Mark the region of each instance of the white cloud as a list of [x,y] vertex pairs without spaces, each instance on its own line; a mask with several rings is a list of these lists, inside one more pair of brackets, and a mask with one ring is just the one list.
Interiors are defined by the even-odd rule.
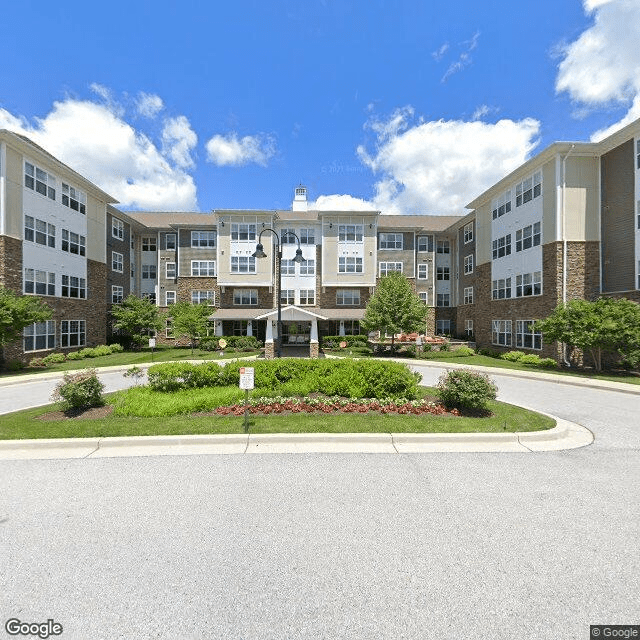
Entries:
[[374,208],[386,213],[449,215],[461,215],[465,213],[464,206],[471,200],[526,160],[537,144],[540,122],[530,118],[519,121],[504,119],[493,124],[476,121],[436,121],[411,123],[413,109],[407,107],[392,114],[387,123],[375,122],[368,125],[379,134],[375,151],[371,153],[361,145],[358,149],[358,154],[364,164],[379,176],[373,201]]
[[[101,104],[68,98],[54,104],[52,110],[43,118],[31,122],[0,109],[0,126],[24,134],[104,190],[118,199],[123,206],[145,209],[166,209],[189,210],[197,207],[195,182],[175,160],[174,156],[181,157],[180,152],[171,146],[168,159],[145,134],[136,130],[122,118],[120,106],[113,106],[109,90],[99,86],[93,88],[108,104]],[[184,142],[179,139],[177,149],[184,150]],[[178,166],[171,164],[172,158]]]
[[315,203],[310,204],[310,209],[322,211],[370,211],[376,209],[374,204],[368,201],[345,194],[332,194],[334,195],[320,196]]
[[139,114],[145,117],[154,118],[164,107],[163,100],[158,95],[145,93],[146,92],[140,92],[136,103],[136,107]]
[[640,2],[636,0],[584,0],[585,11],[594,15],[594,23],[581,34],[575,41],[564,48],[564,58],[560,64],[556,81],[556,91],[560,93],[566,91],[574,101],[592,108],[614,104],[630,105],[631,111],[618,123],[609,129],[614,130],[633,119],[639,108],[637,100],[640,95],[640,67],[637,50],[640,39]]
[[261,134],[240,138],[234,131],[226,136],[214,135],[206,144],[208,160],[219,166],[240,166],[253,163],[266,167],[269,159],[276,153],[276,145],[273,136]]
[[188,169],[195,166],[191,153],[197,144],[197,136],[191,128],[189,121],[185,116],[179,116],[174,118],[170,118],[165,121],[162,133],[163,153],[171,157],[178,167],[184,169]]
[[[450,64],[440,82],[445,82],[452,75],[462,70],[471,64],[473,60],[471,52],[477,48],[480,35],[480,31],[476,31],[470,40],[466,41],[460,44],[465,48],[459,55],[458,59]],[[449,47],[443,48],[444,44],[437,52],[434,52],[433,57],[438,61],[442,59]]]
[[449,44],[450,43],[446,42],[444,44],[439,47],[436,51],[432,52],[432,56],[436,61],[440,61],[449,48]]
[[495,109],[483,104],[476,108],[476,109],[472,115],[472,120],[479,120],[486,116],[495,111]]

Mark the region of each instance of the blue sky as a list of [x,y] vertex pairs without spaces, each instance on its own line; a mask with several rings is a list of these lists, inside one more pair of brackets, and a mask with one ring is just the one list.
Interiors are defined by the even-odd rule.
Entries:
[[604,129],[640,117],[640,57],[634,53],[640,40],[640,0],[543,0],[539,2],[289,0],[218,2],[116,2],[103,5],[76,1],[5,3],[2,22],[9,26],[0,42],[0,126],[25,133],[132,209],[205,211],[214,208],[290,208],[293,188],[302,181],[319,208],[379,208],[385,213],[463,214],[465,203],[554,140],[589,140]]

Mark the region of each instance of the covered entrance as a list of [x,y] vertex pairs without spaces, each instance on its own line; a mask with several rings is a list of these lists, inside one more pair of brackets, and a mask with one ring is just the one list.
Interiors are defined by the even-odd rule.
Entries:
[[304,355],[305,351],[310,358],[319,358],[318,325],[318,320],[326,320],[327,318],[303,308],[292,306],[287,306],[281,310],[282,326],[282,336],[277,336],[277,324],[278,312],[275,310],[257,317],[256,320],[265,320],[266,324],[265,331],[265,358],[274,358],[277,350],[277,342],[280,337],[283,356],[294,355],[293,351],[295,348],[295,355]]

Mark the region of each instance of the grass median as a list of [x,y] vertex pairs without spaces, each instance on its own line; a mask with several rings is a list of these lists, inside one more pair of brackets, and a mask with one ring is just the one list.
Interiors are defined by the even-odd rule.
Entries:
[[[301,413],[273,415],[251,414],[249,422],[250,433],[386,433],[397,432],[420,433],[497,433],[535,431],[553,428],[556,424],[553,419],[538,413],[500,402],[489,402],[490,417],[480,417],[382,414],[374,412],[363,414],[342,413],[338,414]],[[244,417],[180,415],[165,418],[106,415],[98,418],[87,419],[80,417],[43,421],[42,416],[56,410],[55,404],[4,415],[0,421],[0,439],[31,439],[199,434],[223,434],[244,433]],[[421,387],[421,395],[434,396],[436,389]],[[107,403],[115,403],[119,394],[107,395]]]

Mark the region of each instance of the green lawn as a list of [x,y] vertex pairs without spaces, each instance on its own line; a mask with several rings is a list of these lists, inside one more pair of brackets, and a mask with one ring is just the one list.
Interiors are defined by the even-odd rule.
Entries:
[[[419,364],[425,361],[431,361],[447,363],[456,363],[471,366],[480,366],[503,369],[548,373],[556,375],[577,377],[600,380],[605,380],[640,385],[640,376],[624,373],[605,372],[597,374],[591,371],[548,369],[538,367],[481,355],[465,356],[458,356],[455,351],[447,352],[434,352],[425,353],[423,358],[414,358],[406,357],[401,354],[394,356],[409,364]],[[348,348],[339,352],[335,351],[328,352],[341,357],[359,357],[360,353],[350,356]],[[362,357],[373,357],[366,355]]]
[[109,366],[142,365],[170,361],[203,360],[217,360],[248,357],[260,353],[259,351],[241,352],[226,350],[222,352],[218,351],[206,351],[195,348],[192,353],[191,348],[171,347],[158,347],[152,352],[150,348],[145,348],[140,351],[127,351],[99,357],[68,361],[40,368],[27,368],[14,372],[2,371],[0,376],[34,374],[42,372],[61,372],[92,367],[100,368]]
[[[332,433],[397,432],[432,433],[454,432],[458,433],[479,432],[488,433],[543,430],[555,426],[555,420],[537,413],[499,402],[491,402],[490,406],[493,416],[486,418],[475,418],[446,416],[381,414],[328,414],[250,415],[250,433]],[[25,439],[156,435],[244,433],[243,417],[193,417],[189,415],[181,415],[160,419],[153,417],[140,418],[111,416],[97,420],[73,419],[53,421],[41,421],[36,417],[54,410],[54,405],[4,415],[0,421],[0,439]],[[424,388],[424,394],[435,395],[435,389]],[[112,394],[107,400],[113,402],[118,394]]]

